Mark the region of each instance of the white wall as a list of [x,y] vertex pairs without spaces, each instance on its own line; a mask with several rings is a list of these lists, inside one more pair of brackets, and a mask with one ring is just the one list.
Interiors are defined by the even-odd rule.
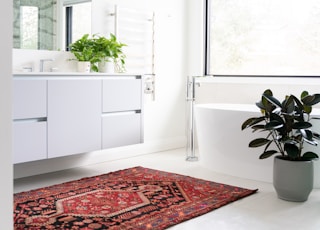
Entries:
[[12,221],[13,201],[12,197],[13,189],[12,173],[11,150],[11,70],[10,65],[11,67],[12,31],[12,1],[5,1],[1,3],[0,13],[1,17],[0,23],[1,37],[0,49],[1,51],[1,59],[0,96],[0,106],[1,110],[0,121],[0,166],[1,170],[0,179],[1,189],[0,204],[0,221],[1,229],[12,229],[13,224]]
[[187,63],[188,63],[186,67],[188,72],[188,76],[202,76],[204,73],[204,56],[203,52],[204,48],[205,25],[204,24],[205,20],[204,15],[204,0],[186,0],[187,4],[187,19],[186,23],[187,31],[187,35],[186,40],[188,45],[187,52]]
[[[101,7],[105,4],[116,4],[127,7],[150,10],[155,11],[155,66],[156,80],[155,91],[156,89],[155,101],[151,101],[146,95],[144,119],[145,117],[144,132],[145,144],[107,150],[67,157],[15,165],[14,170],[15,178],[89,164],[158,151],[177,148],[184,147],[186,142],[185,133],[185,81],[187,74],[187,50],[186,5],[186,0],[112,0],[108,1],[104,0],[94,0],[93,7]],[[39,58],[55,57],[56,61],[47,65],[58,66],[61,71],[69,70],[65,60],[67,56],[66,52],[50,51],[36,51],[14,50],[13,65],[15,71],[21,69],[21,65],[31,63],[38,69]],[[95,27],[96,28],[100,22],[96,22]],[[56,62],[60,59],[60,63]]]

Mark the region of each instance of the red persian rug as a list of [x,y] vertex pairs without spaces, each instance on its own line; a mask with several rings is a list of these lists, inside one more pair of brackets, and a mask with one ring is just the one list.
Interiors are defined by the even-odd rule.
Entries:
[[258,191],[204,180],[182,175],[140,167],[135,167],[101,175],[68,182],[25,192],[14,194],[14,229],[54,229],[69,230],[80,229],[84,230],[95,229],[164,229],[190,219],[206,213],[229,203],[250,195]]

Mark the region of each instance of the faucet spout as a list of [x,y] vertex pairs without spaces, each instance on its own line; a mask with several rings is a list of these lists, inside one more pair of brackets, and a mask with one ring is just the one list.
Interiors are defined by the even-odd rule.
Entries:
[[43,72],[44,70],[44,63],[50,61],[54,61],[54,59],[50,59],[52,58],[48,59],[40,59],[40,72]]

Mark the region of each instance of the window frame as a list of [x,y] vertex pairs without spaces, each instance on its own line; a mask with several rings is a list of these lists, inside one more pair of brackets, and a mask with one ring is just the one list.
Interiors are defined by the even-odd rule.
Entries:
[[320,78],[320,71],[319,74],[266,74],[215,74],[210,72],[210,27],[211,29],[210,17],[212,13],[210,9],[211,9],[211,1],[215,1],[213,0],[204,0],[204,53],[203,51],[204,59],[204,74],[205,76],[226,77],[288,77],[293,78],[297,77],[316,78]]

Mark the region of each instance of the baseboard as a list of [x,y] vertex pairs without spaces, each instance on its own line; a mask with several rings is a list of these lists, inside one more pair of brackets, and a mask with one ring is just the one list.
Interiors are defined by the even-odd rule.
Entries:
[[123,159],[151,153],[164,151],[174,149],[181,148],[186,146],[186,137],[182,136],[172,138],[153,141],[147,141],[142,144],[132,145],[123,147],[108,149],[93,152],[74,155],[66,157],[62,157],[38,161],[23,163],[14,165],[14,179],[47,173],[79,167],[98,163],[111,161]]

